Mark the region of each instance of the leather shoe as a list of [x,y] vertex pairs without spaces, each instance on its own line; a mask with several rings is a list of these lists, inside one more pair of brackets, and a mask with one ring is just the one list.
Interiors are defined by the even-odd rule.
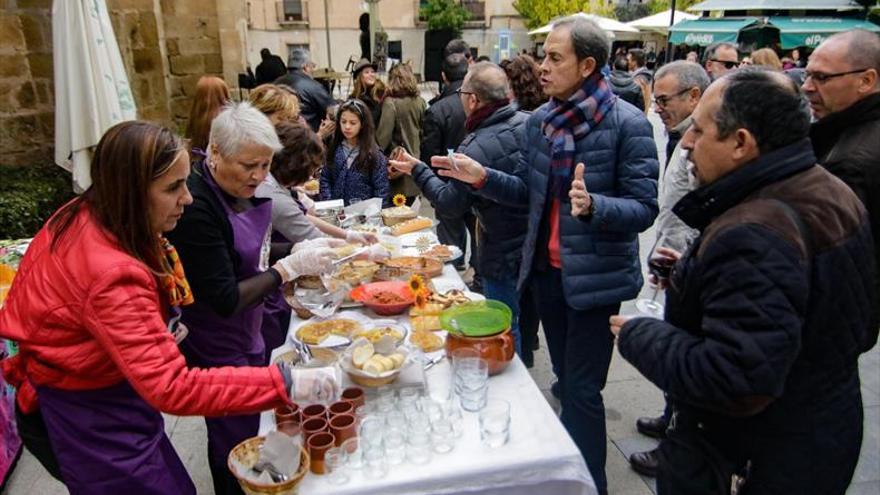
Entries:
[[561,400],[561,385],[557,379],[556,381],[555,381],[551,384],[550,389],[551,393],[557,400]]
[[651,418],[645,417],[638,418],[636,424],[638,432],[649,437],[661,439],[665,437],[668,424],[663,416]]
[[636,452],[630,455],[629,460],[632,469],[640,474],[651,477],[656,477],[658,468],[658,463],[657,448],[651,450],[642,452]]

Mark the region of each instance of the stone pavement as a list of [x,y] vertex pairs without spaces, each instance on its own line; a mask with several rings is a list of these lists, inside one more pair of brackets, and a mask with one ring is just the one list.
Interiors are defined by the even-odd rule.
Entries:
[[[636,474],[629,468],[627,459],[630,453],[654,447],[655,441],[636,433],[635,420],[640,416],[653,416],[662,413],[663,402],[662,393],[615,352],[604,393],[608,438],[607,472],[610,493],[617,495],[650,495],[655,492],[653,480]],[[880,347],[876,346],[861,357],[859,364],[865,415],[865,430],[860,460],[847,495],[877,495],[880,491]],[[213,491],[206,459],[206,434],[203,420],[199,417],[178,417],[166,415],[166,431],[195,483],[199,494],[212,495]],[[1,495],[51,495],[67,493],[63,486],[50,477],[36,460],[25,451]],[[550,395],[549,389],[553,376],[542,334],[541,350],[535,353],[535,364],[531,374],[549,402],[557,408],[559,403]],[[653,243],[654,233],[652,229],[640,235],[640,259],[645,260]],[[651,113],[659,152],[662,156],[666,140],[656,114]],[[635,313],[632,301],[623,303],[622,314]],[[653,291],[646,288],[641,295],[650,297]]]

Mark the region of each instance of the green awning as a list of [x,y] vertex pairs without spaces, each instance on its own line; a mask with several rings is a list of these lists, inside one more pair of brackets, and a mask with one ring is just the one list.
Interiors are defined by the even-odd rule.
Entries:
[[817,17],[783,17],[770,17],[767,22],[780,30],[780,41],[781,49],[786,50],[804,46],[813,48],[817,46],[825,39],[833,34],[854,29],[865,29],[876,32],[880,32],[880,27],[869,21],[853,18]]
[[706,46],[719,42],[736,42],[740,31],[757,23],[758,18],[699,18],[701,19],[686,20],[674,25],[670,29],[669,41],[674,44],[682,44]]

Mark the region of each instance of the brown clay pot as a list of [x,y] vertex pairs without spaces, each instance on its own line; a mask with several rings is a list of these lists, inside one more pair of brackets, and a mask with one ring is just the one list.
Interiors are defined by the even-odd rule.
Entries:
[[335,446],[341,446],[344,441],[355,436],[356,436],[357,421],[354,415],[350,414],[341,414],[343,415],[336,416],[330,420],[330,432],[335,436]]
[[364,390],[358,387],[350,387],[345,389],[342,393],[341,400],[351,402],[355,410],[356,409],[365,404],[365,395]]
[[488,361],[490,375],[495,375],[502,372],[508,366],[514,355],[515,351],[514,338],[509,327],[501,333],[485,337],[469,337],[451,332],[447,335],[445,345],[447,356],[451,356],[454,351],[461,348],[471,348],[477,351],[483,359]]
[[310,459],[310,469],[313,474],[325,474],[325,469],[324,458],[326,451],[333,447],[335,443],[335,437],[330,433],[322,432],[311,436],[307,442]]

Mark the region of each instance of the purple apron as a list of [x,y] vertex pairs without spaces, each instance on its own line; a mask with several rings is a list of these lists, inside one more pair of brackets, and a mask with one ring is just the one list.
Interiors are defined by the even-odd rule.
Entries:
[[[228,317],[221,317],[206,304],[199,303],[197,295],[196,302],[184,308],[182,320],[189,330],[189,335],[180,345],[191,366],[206,368],[228,366],[263,366],[267,364],[261,329],[264,307],[262,303]],[[232,209],[206,166],[204,178],[222,204],[233,231],[234,249],[241,259],[239,273],[235,274],[239,281],[258,275],[268,269],[269,239],[271,223],[271,200],[255,198],[251,200],[255,207],[238,213]],[[238,484],[227,468],[227,457],[232,448],[243,440],[257,435],[259,427],[259,414],[205,418],[208,434],[208,458],[216,494],[242,493]]]
[[[276,348],[282,345],[286,341],[291,314],[291,308],[286,302],[283,296],[283,288],[279,287],[278,289],[267,295],[264,301],[264,314],[261,331],[265,345],[266,361],[268,363],[272,351]],[[278,232],[273,230],[271,236],[272,242],[292,242]]]
[[195,487],[164,431],[164,422],[160,413],[144,401],[132,388],[126,380],[118,384],[103,389],[70,391],[41,386],[36,387],[41,412],[66,486],[71,494],[125,494],[129,495],[164,494],[196,494]]

